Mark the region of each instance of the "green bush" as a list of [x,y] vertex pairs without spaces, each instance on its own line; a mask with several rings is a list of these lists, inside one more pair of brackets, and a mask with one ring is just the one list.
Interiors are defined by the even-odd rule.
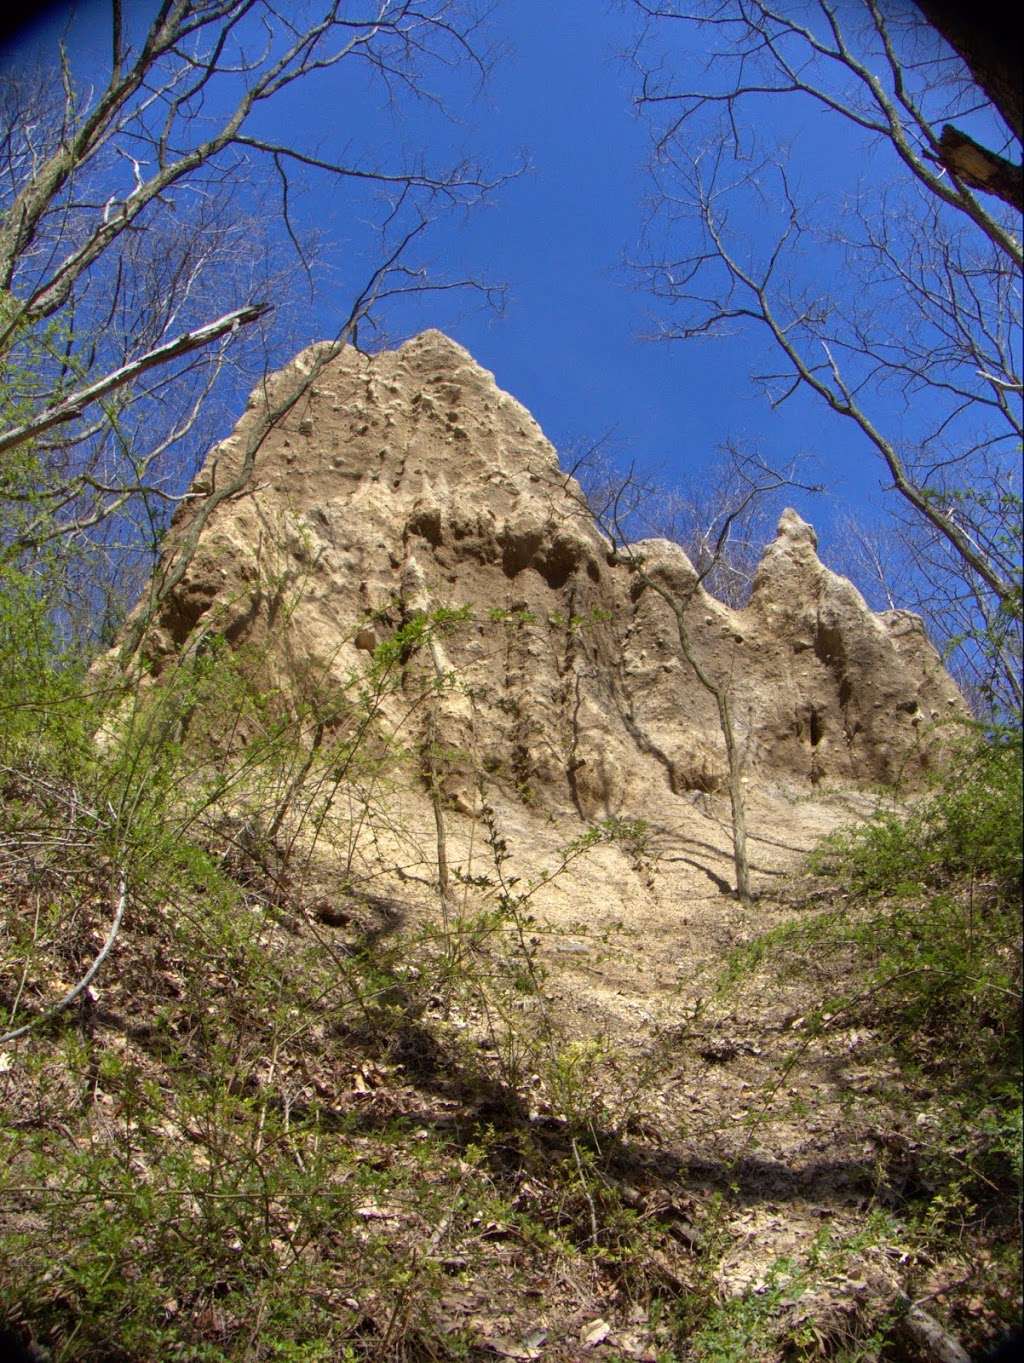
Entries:
[[1021,773],[1021,737],[1019,732],[998,732],[969,739],[942,775],[937,790],[909,813],[881,813],[861,829],[829,839],[812,859],[812,868],[837,873],[856,894],[889,895],[939,888],[964,879],[984,880],[1001,896],[1015,894],[1020,886],[1022,833]]
[[971,738],[946,769],[936,790],[906,813],[882,813],[861,828],[829,839],[812,859],[812,869],[832,875],[850,896],[842,912],[828,912],[797,930],[799,936],[852,949],[873,1007],[884,1010],[893,1037],[911,1046],[929,1068],[960,1070],[969,1057],[984,1063],[986,1079],[1001,1083],[1019,1062],[1018,1027],[1021,992],[1020,915],[1022,812],[1020,735],[1004,733]]

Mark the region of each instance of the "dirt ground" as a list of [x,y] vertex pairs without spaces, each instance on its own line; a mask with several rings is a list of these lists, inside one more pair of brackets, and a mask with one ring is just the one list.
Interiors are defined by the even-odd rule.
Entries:
[[[697,1242],[701,1212],[717,1194],[728,1193],[717,1228],[727,1246],[715,1265],[716,1285],[725,1298],[762,1290],[779,1260],[803,1263],[828,1231],[835,1240],[851,1241],[884,1199],[893,1164],[913,1149],[921,1131],[908,1130],[906,1091],[890,1093],[897,1075],[888,1052],[871,1033],[838,1016],[824,1032],[804,1026],[808,1015],[827,998],[828,980],[787,979],[784,964],[774,960],[723,992],[720,976],[731,952],[796,914],[808,887],[804,859],[826,834],[871,814],[877,798],[862,791],[824,790],[798,795],[780,788],[751,794],[748,814],[755,901],[743,907],[732,894],[731,825],[726,797],[666,798],[647,815],[646,837],[634,847],[597,846],[560,871],[560,850],[580,833],[580,825],[508,802],[495,804],[496,823],[509,847],[506,878],[519,873],[530,940],[545,971],[541,995],[567,1054],[580,1060],[579,1086],[602,1093],[604,1118],[638,1153],[638,1201],[653,1212],[676,1209]],[[832,1301],[803,1299],[802,1309],[818,1318],[856,1311],[858,1295],[899,1296],[899,1250],[874,1244],[862,1254],[849,1254],[823,1290]],[[489,857],[477,822],[450,814],[448,855],[457,872],[483,874]],[[409,847],[418,846],[430,866],[433,828],[409,810],[403,822],[409,881],[418,879]],[[477,892],[455,886],[453,898],[468,914]],[[471,1007],[454,1024],[480,1032],[481,1020]],[[542,869],[559,872],[531,891]],[[426,896],[424,914],[437,912]]]

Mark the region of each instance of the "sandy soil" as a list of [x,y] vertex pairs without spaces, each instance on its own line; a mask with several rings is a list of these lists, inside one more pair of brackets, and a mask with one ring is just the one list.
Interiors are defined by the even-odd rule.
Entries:
[[[778,960],[723,993],[719,978],[731,951],[794,916],[805,856],[825,835],[870,813],[876,800],[865,792],[834,790],[796,797],[780,788],[751,795],[748,818],[756,901],[745,908],[730,893],[733,873],[728,803],[724,797],[665,798],[649,813],[646,841],[631,851],[617,846],[597,846],[530,893],[528,877],[560,868],[560,850],[580,833],[580,824],[496,800],[496,822],[509,847],[506,877],[519,873],[531,941],[545,970],[543,997],[566,1045],[596,1043],[582,1083],[602,1090],[607,1122],[635,1147],[647,1206],[677,1204],[685,1192],[704,1205],[715,1192],[731,1191],[722,1232],[731,1243],[718,1264],[718,1284],[727,1296],[761,1285],[771,1265],[783,1257],[804,1258],[826,1228],[842,1238],[855,1234],[876,1202],[878,1170],[909,1137],[898,1109],[885,1098],[892,1063],[872,1035],[838,1017],[824,1034],[811,1034],[804,1019],[824,998],[812,981],[788,979]],[[488,873],[488,854],[478,822],[448,815],[449,858],[467,875]],[[882,1251],[834,1282],[836,1309],[851,1310],[867,1281],[892,1296],[894,1277]],[[432,859],[432,829],[420,810],[407,809],[401,821],[407,865],[404,890],[419,879],[412,848],[420,848],[425,871]],[[454,915],[471,911],[476,894],[456,886]],[[481,1020],[469,1008],[460,1025],[479,1030]],[[436,904],[425,892],[422,913],[436,914]]]

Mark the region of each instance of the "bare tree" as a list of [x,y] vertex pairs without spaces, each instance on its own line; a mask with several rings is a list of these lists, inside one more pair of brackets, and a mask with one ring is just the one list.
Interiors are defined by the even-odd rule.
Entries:
[[[569,474],[580,482],[589,507],[619,561],[628,565],[641,589],[652,593],[665,603],[673,617],[680,653],[697,683],[713,700],[725,749],[737,898],[745,904],[753,899],[747,845],[746,801],[744,784],[745,748],[735,717],[734,677],[720,675],[695,644],[690,627],[691,608],[715,580],[746,600],[747,533],[760,521],[762,509],[785,488],[818,493],[822,488],[797,482],[794,467],[780,473],[758,456],[731,449],[719,465],[712,497],[674,496],[637,477],[634,469],[617,475],[608,462],[600,441],[575,457]],[[648,565],[644,539],[637,540],[638,533],[672,539],[686,550],[690,545],[693,570],[681,590],[678,581],[670,586],[656,566]]]
[[[880,462],[916,547],[921,598],[969,612],[965,647],[988,660],[987,686],[1000,707],[1020,708],[1021,566],[1019,451],[1022,434],[1019,344],[1021,248],[1013,176],[1020,176],[1019,106],[985,92],[1004,89],[991,69],[984,81],[915,11],[881,0],[860,0],[838,9],[826,0],[796,6],[753,0],[690,5],[633,0],[645,23],[634,55],[640,72],[639,105],[651,117],[656,204],[643,277],[666,308],[660,338],[686,341],[748,328],[768,356],[758,377],[774,408],[806,393],[851,427]],[[799,144],[772,146],[762,136],[770,101],[833,131],[834,156],[807,161],[810,184],[800,182]],[[673,76],[672,36],[699,32],[708,60]],[[842,173],[842,164],[872,167],[871,183]]]
[[155,542],[211,434],[216,392],[248,387],[269,360],[271,299],[278,295],[286,248],[312,287],[315,264],[294,214],[300,177],[329,176],[355,219],[376,225],[372,256],[363,240],[364,274],[347,270],[349,296],[335,320],[338,344],[352,340],[396,294],[480,284],[469,280],[432,281],[417,253],[440,210],[473,204],[501,181],[468,162],[432,165],[422,148],[403,153],[349,133],[334,147],[289,139],[287,115],[269,119],[298,83],[314,84],[343,117],[344,100],[362,99],[369,110],[438,102],[427,80],[431,69],[461,65],[482,78],[486,55],[476,49],[479,18],[473,0],[368,0],[359,7],[323,0],[286,13],[266,0],[163,0],[143,10],[110,0],[108,71],[95,88],[82,88],[69,47],[61,44],[48,71],[0,73],[0,364],[1,552],[7,562],[38,554],[46,544],[98,546],[106,554]]
[[699,575],[703,586],[715,599],[738,610],[747,604],[764,547],[773,536],[783,505],[783,492],[804,485],[797,480],[798,460],[793,460],[784,471],[769,467],[758,454],[742,449],[735,441],[727,441],[711,464],[698,473],[684,472],[679,483],[653,503],[650,533],[680,543]]
[[[563,450],[563,461],[577,480],[598,523],[604,525],[613,506],[616,510],[616,534],[622,539],[664,538],[680,545],[700,575],[703,588],[719,602],[738,609],[747,603],[764,546],[772,536],[782,508],[781,492],[797,485],[798,460],[793,460],[784,472],[773,470],[755,453],[744,449],[735,441],[727,441],[709,464],[698,471],[680,470],[670,482],[658,475],[642,478],[634,467],[625,483],[623,477],[624,459],[612,448],[609,435]],[[720,538],[727,520],[729,533]],[[750,496],[753,484],[758,486],[756,495]]]

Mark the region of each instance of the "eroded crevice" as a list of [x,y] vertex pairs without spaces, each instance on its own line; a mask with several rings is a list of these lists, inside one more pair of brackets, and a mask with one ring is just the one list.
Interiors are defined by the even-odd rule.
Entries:
[[513,578],[532,564],[543,539],[542,531],[538,529],[525,530],[518,532],[508,529],[502,538],[502,569],[507,577]]
[[443,536],[441,508],[434,506],[425,507],[417,507],[409,518],[406,527],[406,534],[416,536],[424,540],[435,549],[442,543]]
[[167,632],[176,646],[183,645],[216,599],[216,589],[212,584],[188,582],[167,599],[158,622]]
[[817,747],[824,737],[825,729],[824,721],[820,711],[816,707],[812,707],[810,711],[809,722],[809,734],[810,742],[812,747]]
[[579,718],[582,705],[581,676],[578,671],[573,673],[572,690],[572,701],[570,717],[570,742],[567,769],[567,776],[571,797],[578,816],[586,822],[588,817],[584,809],[579,786],[578,774],[587,761],[579,755],[580,741],[580,725]]
[[647,735],[637,722],[631,710],[623,707],[618,711],[624,726],[640,752],[653,757],[661,764],[666,773],[670,790],[675,795],[684,794],[686,788],[680,783],[675,764],[665,751]]
[[819,661],[833,672],[841,675],[845,662],[845,646],[842,632],[835,624],[826,624],[818,619],[814,640],[814,652]]
[[562,700],[567,709],[569,744],[566,765],[567,780],[573,804],[579,817],[586,822],[588,816],[585,811],[579,781],[579,772],[586,764],[586,759],[580,755],[581,738],[580,715],[583,703],[579,655],[582,646],[575,623],[577,592],[574,585],[568,592],[564,650],[556,663],[559,674],[563,679]]

